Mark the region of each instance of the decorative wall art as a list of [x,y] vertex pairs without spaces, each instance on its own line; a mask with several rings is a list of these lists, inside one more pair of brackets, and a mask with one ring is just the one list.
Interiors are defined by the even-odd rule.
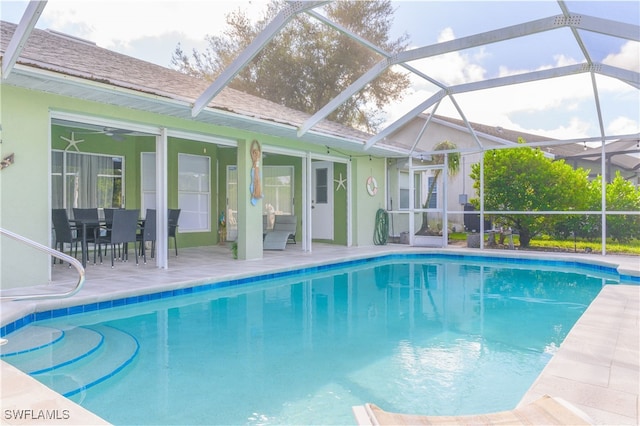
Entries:
[[252,161],[251,178],[250,188],[251,200],[252,205],[256,205],[258,201],[263,198],[262,190],[261,185],[261,175],[260,162],[262,155],[261,150],[261,146],[257,140],[253,140],[250,149],[250,153]]
[[369,195],[373,197],[377,194],[378,186],[376,179],[373,176],[369,176],[366,181],[366,188]]
[[336,192],[340,190],[341,186],[345,191],[346,189],[346,178],[343,178],[342,173],[340,173],[339,178],[340,179],[334,179],[334,182],[337,183],[336,190]]
[[73,147],[77,152],[81,152],[80,151],[77,145],[82,142],[84,142],[84,140],[75,140],[75,133],[71,131],[71,135],[70,139],[63,136],[60,136],[60,138],[68,143],[67,148],[66,146],[65,151],[69,151]]

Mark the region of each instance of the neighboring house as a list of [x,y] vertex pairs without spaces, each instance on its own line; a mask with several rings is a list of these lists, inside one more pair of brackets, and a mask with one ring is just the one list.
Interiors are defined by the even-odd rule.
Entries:
[[[562,159],[575,168],[580,167],[589,170],[592,178],[601,173],[601,147],[592,148],[593,144],[557,141],[541,136],[478,123],[470,123],[473,134],[463,120],[436,115],[421,114],[384,140],[386,144],[414,152],[430,152],[438,142],[447,141],[454,143],[461,152],[459,174],[448,179],[438,178],[435,194],[429,201],[428,212],[429,228],[436,234],[442,232],[443,211],[445,204],[443,187],[446,181],[448,195],[446,205],[449,230],[464,230],[464,216],[455,212],[463,212],[466,201],[477,197],[470,174],[472,165],[480,162],[483,151],[517,145],[520,137],[530,144],[540,147],[550,158]],[[394,213],[392,234],[399,237],[402,232],[410,233],[410,201],[417,207],[424,205],[431,181],[435,176],[435,170],[443,168],[432,163],[431,157],[426,155],[422,158],[418,155],[413,164],[414,179],[409,178],[409,164],[407,159],[390,160],[388,175],[389,186],[388,205]],[[618,172],[638,186],[640,182],[640,150],[637,139],[613,141],[606,144],[606,177],[610,179]],[[417,190],[416,199],[410,200],[410,182]],[[415,223],[413,231],[420,229],[420,223]],[[414,215],[416,222],[422,221],[420,215]],[[426,240],[424,244],[433,245],[434,241]],[[420,240],[412,243],[420,245]],[[440,245],[436,239],[435,245]]]
[[[379,145],[362,154],[362,146],[371,135],[325,120],[301,137],[295,133],[309,115],[226,87],[198,116],[192,117],[192,105],[210,83],[171,70],[101,48],[94,44],[58,33],[34,28],[9,75],[4,75],[1,84],[2,158],[13,155],[13,164],[0,172],[0,227],[52,247],[51,208],[89,207],[141,209],[156,208],[158,212],[158,267],[169,267],[165,209],[181,208],[179,241],[182,247],[218,244],[220,217],[224,214],[228,239],[237,239],[240,259],[262,258],[263,214],[295,215],[297,219],[297,242],[309,251],[314,240],[343,245],[373,245],[376,209],[385,206],[384,178],[387,157],[407,155],[405,150]],[[0,238],[1,288],[41,284],[50,278],[50,259],[8,238]],[[264,198],[252,200],[250,177],[256,164],[261,173]],[[1,47],[3,58],[17,25],[1,22]],[[380,191],[369,195],[365,182],[372,176],[380,183]],[[253,140],[259,142],[263,155],[256,163],[252,157]]]
[[[606,144],[605,149],[605,174],[609,182],[614,178],[617,172],[626,180],[631,181],[635,186],[640,186],[640,140],[636,138],[622,139]],[[563,152],[552,151],[557,159],[563,159],[574,168],[580,167],[590,171],[589,176],[592,179],[602,174],[602,150],[601,146],[593,148],[586,144],[577,143],[563,148],[567,148]]]

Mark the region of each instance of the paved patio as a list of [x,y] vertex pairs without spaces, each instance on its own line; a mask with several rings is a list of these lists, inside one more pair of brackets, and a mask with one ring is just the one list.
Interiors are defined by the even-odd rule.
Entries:
[[[557,353],[521,400],[520,405],[526,404],[544,394],[562,398],[586,413],[597,424],[617,424],[636,425],[640,423],[640,286],[606,286],[571,331]],[[267,251],[262,259],[247,261],[233,260],[228,246],[180,249],[178,258],[170,253],[168,270],[157,269],[151,262],[135,266],[135,262],[119,263],[112,269],[109,263],[87,266],[85,287],[78,294],[68,299],[56,300],[1,302],[0,324],[5,325],[32,312],[190,286],[279,270],[295,269],[301,266],[331,263],[339,260],[352,259],[393,252],[425,251],[442,252],[437,249],[417,249],[402,245],[379,246],[355,248],[318,244],[314,244],[312,253],[303,252],[298,245],[289,245],[286,251]],[[40,410],[53,408],[70,410],[71,419],[51,420],[46,424],[100,424],[102,420],[1,361],[2,387],[2,410],[14,408]],[[618,267],[622,274],[640,276],[640,258],[630,256],[603,256],[592,254],[534,254],[510,251],[481,251],[470,249],[448,249],[444,251],[472,254],[569,259],[587,259],[591,262]],[[53,268],[52,283],[38,290],[56,291],[69,288],[77,281],[74,269],[62,264]],[[43,424],[42,421],[9,419],[3,418],[2,424]]]

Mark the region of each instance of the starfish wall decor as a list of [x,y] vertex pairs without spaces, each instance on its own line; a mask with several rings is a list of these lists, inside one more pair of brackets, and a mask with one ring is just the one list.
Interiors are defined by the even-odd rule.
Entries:
[[342,173],[340,173],[339,178],[340,179],[334,179],[334,183],[335,181],[337,184],[336,190],[337,192],[340,188],[341,187],[346,190],[346,184],[345,186],[346,180],[346,178],[343,178]]
[[78,144],[85,141],[83,140],[75,140],[75,136],[74,132],[71,132],[71,137],[70,139],[63,136],[60,136],[61,139],[67,142],[68,142],[68,146],[65,149],[65,151],[69,151],[72,146],[78,152],[80,152],[77,145]]

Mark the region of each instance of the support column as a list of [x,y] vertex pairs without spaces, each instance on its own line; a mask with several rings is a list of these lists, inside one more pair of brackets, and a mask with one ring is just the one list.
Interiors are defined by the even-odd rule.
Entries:
[[[253,162],[251,154],[251,149],[252,141],[239,141],[237,149],[238,179],[238,235],[237,239],[238,249],[238,259],[243,260],[261,259],[263,256],[262,199],[257,199],[254,205],[252,202],[252,196],[250,188],[252,181],[252,173]],[[262,157],[259,160],[259,167],[262,168]]]
[[168,198],[168,142],[167,129],[162,127],[160,135],[156,136],[156,222],[156,266],[160,268],[168,269]]

